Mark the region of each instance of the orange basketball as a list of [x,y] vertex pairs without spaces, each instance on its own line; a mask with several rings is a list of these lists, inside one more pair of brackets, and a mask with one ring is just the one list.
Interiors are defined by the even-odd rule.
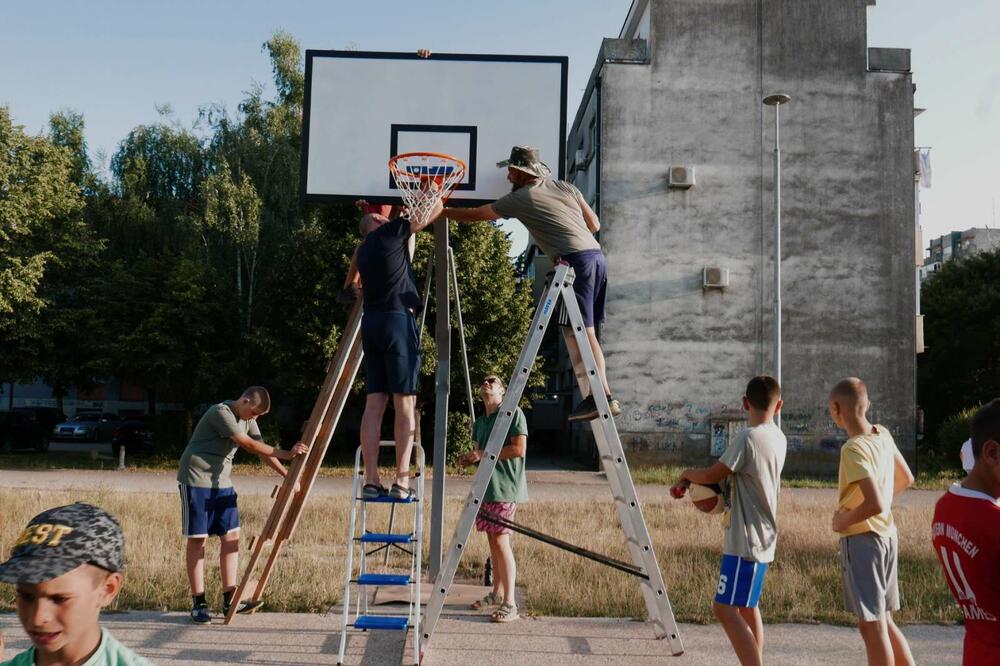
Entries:
[[704,513],[715,514],[721,513],[724,509],[724,500],[720,486],[716,484],[704,485],[691,483],[688,492],[690,498],[696,508]]

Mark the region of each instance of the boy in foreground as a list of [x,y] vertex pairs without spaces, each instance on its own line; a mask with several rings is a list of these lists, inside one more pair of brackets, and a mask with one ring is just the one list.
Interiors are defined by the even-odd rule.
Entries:
[[[211,406],[200,419],[180,460],[177,477],[181,502],[182,532],[186,540],[186,569],[192,593],[191,620],[199,625],[211,623],[205,593],[205,546],[209,536],[218,536],[221,542],[220,565],[223,588],[223,615],[227,614],[237,587],[240,525],[236,494],[231,478],[232,461],[237,450],[241,448],[258,456],[284,478],[288,472],[279,460],[290,461],[309,450],[304,443],[298,442],[288,451],[263,443],[256,419],[269,412],[270,396],[264,387],[249,387],[236,399]],[[253,612],[264,601],[243,602],[239,602],[237,613]]]
[[0,581],[15,585],[17,615],[33,646],[1,666],[65,665],[124,666],[149,666],[149,662],[122,645],[98,623],[100,611],[112,603],[122,586],[123,536],[119,523],[110,513],[90,504],[77,503],[46,510],[33,518],[13,546],[9,559],[0,566]]
[[866,416],[870,404],[865,384],[855,376],[839,381],[830,392],[828,404],[830,416],[836,425],[846,431],[849,437],[841,448],[839,475],[839,502],[831,523],[832,530],[840,534],[841,568],[846,611],[857,615],[869,665],[909,665],[914,663],[907,641],[893,621],[891,612],[900,608],[897,571],[898,549],[897,531],[891,511],[893,497],[912,485],[914,478],[887,428],[871,424]]
[[777,503],[780,485],[780,475],[785,461],[787,445],[785,437],[774,421],[774,415],[781,410],[780,386],[773,377],[759,375],[748,382],[742,403],[748,414],[748,427],[733,441],[715,464],[709,468],[686,469],[670,492],[675,498],[682,497],[690,483],[707,485],[716,484],[729,477],[731,505],[726,526],[720,577],[712,609],[723,627],[741,664],[745,666],[763,664],[763,625],[758,605],[768,565],[774,558],[777,536]]
[[984,664],[1000,664],[1000,397],[978,410],[972,421],[972,451],[974,466],[965,480],[955,484],[937,501],[932,526],[933,544],[952,594],[963,611],[965,634],[962,664],[969,666]]

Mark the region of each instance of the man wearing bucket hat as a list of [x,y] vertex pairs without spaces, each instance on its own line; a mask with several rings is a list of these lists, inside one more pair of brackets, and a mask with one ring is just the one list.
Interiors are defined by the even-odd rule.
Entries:
[[99,622],[100,611],[114,600],[122,585],[123,553],[123,535],[118,521],[107,511],[89,504],[77,503],[47,510],[34,517],[14,543],[8,560],[0,565],[0,581],[15,585],[17,614],[24,630],[34,645],[1,666],[29,666],[35,664],[65,664],[146,666],[150,663],[119,643]]
[[[604,321],[607,284],[606,261],[600,245],[593,235],[601,229],[599,219],[576,187],[570,182],[550,180],[551,171],[540,159],[538,149],[530,146],[514,146],[508,159],[497,163],[497,167],[506,167],[513,191],[494,202],[473,208],[445,208],[440,216],[460,222],[491,221],[500,218],[517,218],[529,230],[538,246],[554,261],[561,260],[571,265],[575,273],[574,290],[603,387],[614,415],[620,414],[619,402],[612,398],[606,375],[604,357],[594,327]],[[565,310],[560,306],[559,319],[583,400],[570,415],[570,421],[588,421],[597,417],[598,411],[587,380],[585,368]]]

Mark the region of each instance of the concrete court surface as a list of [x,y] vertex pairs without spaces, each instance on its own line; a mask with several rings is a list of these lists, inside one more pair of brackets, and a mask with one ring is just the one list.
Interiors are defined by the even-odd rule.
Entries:
[[[720,626],[680,625],[685,654],[671,659],[666,642],[654,640],[651,626],[643,622],[598,618],[527,618],[507,624],[491,624],[486,616],[446,615],[440,622],[425,662],[429,665],[540,664],[550,666],[565,664],[696,664],[703,666],[738,664]],[[184,614],[141,611],[105,615],[104,624],[117,638],[156,664],[174,665],[241,664],[291,665],[296,664],[336,665],[341,615],[333,610],[328,614],[260,613],[240,618],[227,628],[218,618],[211,626],[193,626]],[[858,631],[848,627],[785,624],[765,626],[765,663],[804,666],[827,664],[864,664],[865,655]],[[903,628],[918,664],[961,664],[963,628],[955,626],[914,625]],[[402,633],[350,633],[345,663],[375,665],[410,664],[413,652],[408,640],[405,653]],[[4,629],[7,659],[29,646],[14,614],[0,614],[0,629]]]

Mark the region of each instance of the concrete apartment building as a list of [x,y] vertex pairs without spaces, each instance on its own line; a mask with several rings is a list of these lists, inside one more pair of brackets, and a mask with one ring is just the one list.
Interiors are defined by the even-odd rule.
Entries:
[[931,240],[927,249],[928,254],[923,263],[921,271],[921,280],[925,279],[941,269],[943,264],[953,259],[958,259],[982,252],[990,251],[1000,247],[1000,229],[988,228],[973,228],[960,232],[956,231]]
[[[609,265],[608,320],[601,331],[611,385],[624,410],[617,423],[631,462],[708,462],[743,425],[740,400],[749,377],[773,371],[773,180],[774,110],[760,102],[767,94],[787,93],[793,100],[781,109],[784,430],[789,438],[788,470],[834,471],[844,437],[827,416],[827,390],[841,377],[857,374],[870,386],[873,420],[888,427],[909,459],[915,452],[916,272],[920,257],[915,218],[913,90],[907,50],[869,48],[866,38],[867,11],[879,11],[872,0],[634,0],[618,39],[605,39],[568,139],[568,174],[598,211],[603,224],[600,237]],[[564,359],[549,384],[550,400],[567,400],[573,376]],[[588,428],[575,425],[568,445],[579,459],[594,456]],[[535,255],[535,274],[544,275],[546,259]]]

